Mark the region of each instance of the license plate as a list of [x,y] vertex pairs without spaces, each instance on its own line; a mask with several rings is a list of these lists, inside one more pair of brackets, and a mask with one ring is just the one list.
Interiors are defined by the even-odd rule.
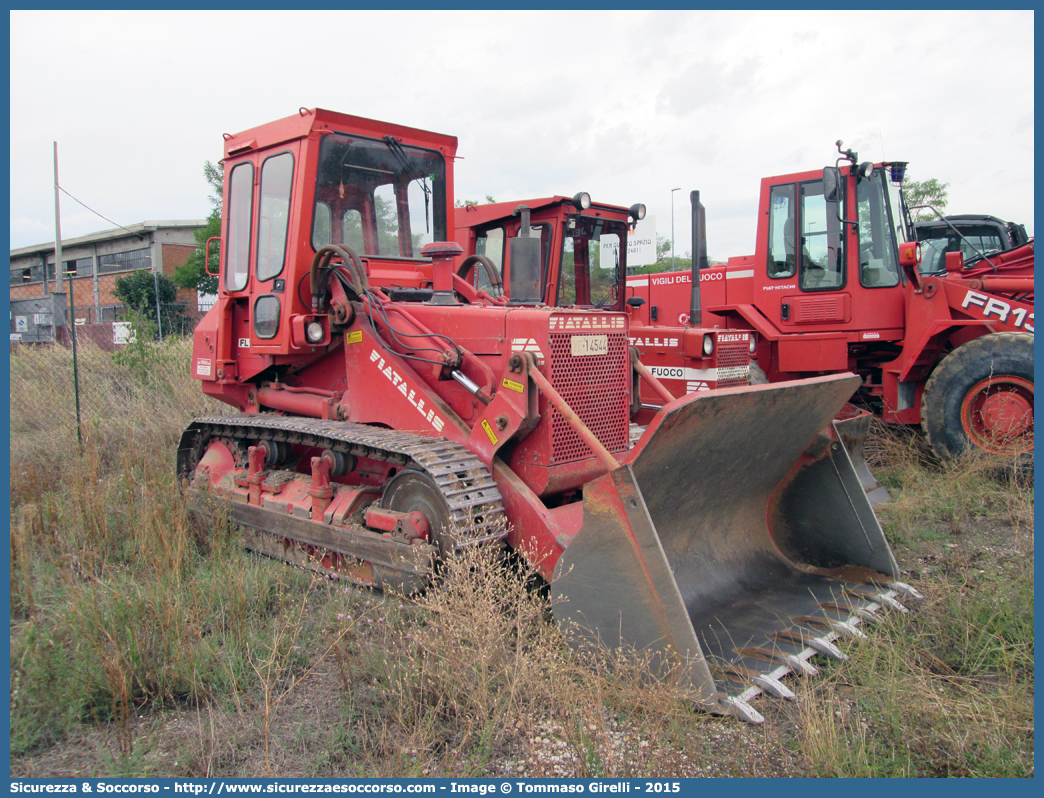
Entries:
[[578,335],[571,338],[571,354],[575,357],[581,356],[602,355],[608,354],[608,335]]

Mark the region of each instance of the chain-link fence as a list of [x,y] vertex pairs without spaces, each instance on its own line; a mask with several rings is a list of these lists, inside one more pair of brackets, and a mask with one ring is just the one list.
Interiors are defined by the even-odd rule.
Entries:
[[58,329],[66,325],[65,316],[72,317],[83,334],[104,348],[120,345],[123,334],[121,326],[137,316],[150,317],[157,327],[156,334],[160,337],[189,334],[212,303],[212,297],[198,296],[196,290],[176,288],[169,277],[140,269],[123,273],[97,274],[65,274],[57,284],[52,273],[46,283],[38,278],[16,283],[12,271],[11,300],[11,334],[13,342],[63,342],[63,335]]
[[164,303],[158,313],[146,314],[115,306],[110,309],[112,321],[87,321],[78,308],[74,311],[75,327],[68,325],[68,310],[60,314],[61,303],[56,296],[51,320],[41,314],[39,328],[53,331],[53,339],[30,342],[11,340],[11,409],[12,469],[22,462],[40,462],[38,455],[61,456],[75,449],[78,439],[114,445],[133,445],[150,428],[169,441],[192,416],[216,412],[219,405],[203,395],[199,383],[190,374],[192,331],[203,314],[196,303]]

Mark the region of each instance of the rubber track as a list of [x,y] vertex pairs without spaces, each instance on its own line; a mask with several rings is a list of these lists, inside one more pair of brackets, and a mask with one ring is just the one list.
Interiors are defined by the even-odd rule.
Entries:
[[190,477],[208,440],[217,436],[252,441],[267,439],[318,448],[328,448],[348,454],[403,466],[412,466],[424,472],[436,483],[447,504],[461,544],[467,544],[504,537],[506,533],[506,519],[501,494],[489,470],[482,461],[465,447],[447,440],[349,422],[321,420],[308,418],[243,414],[196,418],[184,431],[179,449],[178,465],[180,477]]

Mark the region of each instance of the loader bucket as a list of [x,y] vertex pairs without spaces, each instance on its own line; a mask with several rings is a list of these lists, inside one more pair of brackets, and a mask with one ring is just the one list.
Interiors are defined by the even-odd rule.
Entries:
[[871,412],[857,407],[849,403],[845,405],[834,421],[835,428],[846,448],[860,482],[873,507],[890,502],[892,497],[886,488],[881,485],[870,470],[865,459],[864,445],[868,435],[873,416]]
[[898,568],[850,460],[830,422],[858,385],[858,378],[842,375],[728,391],[692,394],[667,405],[649,426],[624,465],[584,487],[584,523],[556,565],[551,591],[554,613],[569,642],[577,649],[632,650],[649,658],[654,675],[678,684],[701,708],[757,721],[761,716],[745,702],[762,691],[793,698],[781,676],[816,672],[807,660],[818,652],[844,658],[833,642],[843,633],[861,635],[858,625],[884,606],[896,606]]

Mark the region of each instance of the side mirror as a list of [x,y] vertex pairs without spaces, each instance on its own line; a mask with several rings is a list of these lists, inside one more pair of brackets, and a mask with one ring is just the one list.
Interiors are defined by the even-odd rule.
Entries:
[[842,180],[839,168],[835,166],[833,167],[825,167],[823,171],[823,180],[824,198],[826,202],[836,202],[840,201],[841,195],[841,184]]
[[220,245],[221,239],[219,236],[207,238],[205,249],[205,259],[204,266],[207,276],[218,277],[220,273],[210,271],[210,262],[211,264],[210,252],[211,242],[216,240]]

